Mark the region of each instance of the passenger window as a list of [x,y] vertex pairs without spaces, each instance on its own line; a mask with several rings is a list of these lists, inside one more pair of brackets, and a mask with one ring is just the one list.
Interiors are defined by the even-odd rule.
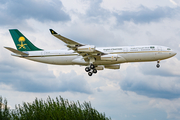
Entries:
[[154,46],[150,46],[151,50],[152,49],[156,48]]

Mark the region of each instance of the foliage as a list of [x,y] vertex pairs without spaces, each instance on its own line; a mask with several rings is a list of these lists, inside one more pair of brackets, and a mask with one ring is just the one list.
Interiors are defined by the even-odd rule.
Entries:
[[4,99],[4,103],[3,104],[3,99],[0,95],[0,120],[10,120],[11,116],[10,115],[10,111],[8,107],[7,106],[7,101],[8,100]]
[[[91,107],[91,103],[89,102],[85,102],[82,104],[79,103],[79,101],[75,102],[68,102],[70,101],[63,99],[60,95],[59,99],[57,96],[55,100],[48,97],[46,101],[41,100],[43,99],[38,100],[37,98],[33,101],[32,105],[31,103],[26,103],[24,102],[22,106],[18,105],[15,106],[15,110],[11,110],[11,112],[9,112],[9,109],[5,109],[0,112],[3,113],[0,117],[4,117],[5,119],[1,119],[4,120],[10,120],[8,119],[17,120],[110,120],[110,118],[106,118],[105,114],[100,113],[96,110]],[[7,104],[7,100],[5,104],[6,106]],[[5,117],[3,116],[6,116],[6,118]]]

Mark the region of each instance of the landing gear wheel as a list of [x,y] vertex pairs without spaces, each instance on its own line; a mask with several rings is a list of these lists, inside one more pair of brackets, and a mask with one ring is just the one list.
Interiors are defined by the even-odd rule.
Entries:
[[92,76],[92,72],[88,72],[88,75],[91,76]]
[[97,71],[96,69],[95,69],[93,69],[93,73],[95,73],[96,75]]
[[86,72],[89,72],[90,70],[89,66],[88,68],[87,66],[85,69]]
[[158,68],[161,66],[158,64],[155,66]]
[[158,60],[157,63],[156,67],[159,68],[160,66],[159,62],[160,64],[160,60]]
[[92,64],[90,64],[90,68],[93,69],[96,67]]

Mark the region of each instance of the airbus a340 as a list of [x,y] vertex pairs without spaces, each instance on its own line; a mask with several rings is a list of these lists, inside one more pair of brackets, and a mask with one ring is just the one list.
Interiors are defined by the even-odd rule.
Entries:
[[173,50],[168,47],[162,46],[153,45],[137,46],[130,46],[108,47],[97,47],[93,45],[86,45],[67,38],[62,36],[61,35],[56,33],[54,30],[50,29],[51,34],[59,39],[65,43],[68,48],[67,50],[44,50],[37,47],[30,42],[19,30],[15,29],[9,29],[10,33],[13,39],[17,49],[6,47],[4,47],[12,52],[13,52],[12,55],[17,57],[24,58],[30,60],[49,64],[62,65],[79,65],[86,66],[85,69],[89,76],[92,76],[92,74],[96,74],[98,69],[99,70],[103,70],[104,68],[111,69],[120,69],[120,64],[130,62],[138,62],[157,61],[157,63],[156,67],[159,68],[160,66],[160,60],[162,60],[175,56],[176,54]]

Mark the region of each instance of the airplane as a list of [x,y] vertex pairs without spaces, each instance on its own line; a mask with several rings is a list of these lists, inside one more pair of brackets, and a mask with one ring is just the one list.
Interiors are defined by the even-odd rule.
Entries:
[[90,76],[97,73],[98,70],[104,70],[104,68],[109,69],[120,69],[120,64],[124,63],[133,62],[142,62],[157,61],[157,63],[156,67],[159,68],[160,66],[160,61],[166,59],[170,58],[178,54],[168,47],[156,45],[133,46],[129,46],[109,47],[97,47],[93,45],[88,45],[80,43],[62,36],[56,32],[54,30],[50,29],[51,34],[65,43],[68,48],[67,50],[44,50],[39,48],[34,45],[17,29],[9,29],[9,31],[16,46],[17,50],[13,48],[8,47],[4,47],[12,52],[14,52],[10,55],[14,56],[34,61],[48,64],[61,65],[75,65],[86,66],[85,70],[88,74]]

